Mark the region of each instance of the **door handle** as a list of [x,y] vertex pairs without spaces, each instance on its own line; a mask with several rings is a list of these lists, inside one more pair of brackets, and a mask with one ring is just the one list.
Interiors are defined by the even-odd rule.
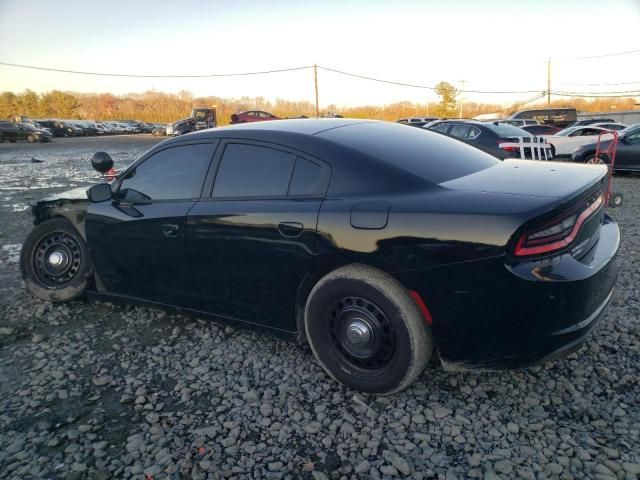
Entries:
[[297,222],[282,222],[278,224],[278,230],[282,236],[287,237],[294,238],[299,237],[302,233],[304,229],[304,224]]
[[169,237],[175,237],[179,234],[180,226],[175,224],[165,224],[163,225],[162,226],[162,232],[164,236]]

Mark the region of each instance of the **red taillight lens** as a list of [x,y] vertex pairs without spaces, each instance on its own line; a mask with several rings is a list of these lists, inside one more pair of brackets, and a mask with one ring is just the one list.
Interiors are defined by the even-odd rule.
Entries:
[[536,255],[550,252],[564,248],[572,242],[576,237],[582,225],[603,203],[603,197],[601,193],[597,198],[588,205],[584,210],[577,212],[571,212],[531,231],[523,233],[518,240],[514,252],[516,256],[521,256]]
[[516,146],[511,145],[511,142],[507,142],[509,141],[503,139],[499,139],[497,143],[498,143],[498,148],[499,148],[505,151],[511,152],[515,152],[519,150]]

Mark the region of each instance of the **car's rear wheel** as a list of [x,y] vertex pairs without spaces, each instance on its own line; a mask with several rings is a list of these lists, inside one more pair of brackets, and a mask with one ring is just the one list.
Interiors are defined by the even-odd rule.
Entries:
[[391,394],[402,390],[410,385],[423,370],[430,359],[433,347],[432,335],[419,309],[405,288],[396,280],[380,271],[363,265],[348,265],[331,272],[320,280],[310,293],[305,310],[305,328],[308,341],[315,356],[326,372],[336,380],[351,388],[368,393]]
[[603,154],[598,154],[596,157],[596,154],[591,154],[585,159],[585,163],[588,164],[595,164],[600,165],[609,164],[607,156]]
[[46,221],[34,227],[23,244],[20,257],[20,267],[25,284],[29,292],[40,299],[59,302],[71,300],[84,294],[92,271],[87,248],[85,241],[77,231],[67,220],[60,218],[55,218]]

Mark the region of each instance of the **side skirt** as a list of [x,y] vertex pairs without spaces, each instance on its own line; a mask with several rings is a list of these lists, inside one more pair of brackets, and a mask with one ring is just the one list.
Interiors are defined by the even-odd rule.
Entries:
[[233,326],[269,334],[270,335],[290,341],[295,341],[297,337],[297,332],[292,332],[233,318],[216,315],[192,309],[179,307],[173,305],[165,304],[119,294],[106,293],[89,290],[86,293],[87,299],[97,301],[110,302],[115,304],[141,306],[160,309],[172,313],[177,313],[196,318],[201,318]]

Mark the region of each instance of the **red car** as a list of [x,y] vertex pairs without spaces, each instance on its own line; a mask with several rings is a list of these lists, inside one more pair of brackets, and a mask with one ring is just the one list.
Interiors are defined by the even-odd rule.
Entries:
[[270,113],[263,111],[244,111],[231,115],[231,124],[246,123],[262,121],[271,120],[277,120],[281,118],[275,116]]
[[551,125],[525,125],[520,128],[534,135],[554,135],[562,129]]

